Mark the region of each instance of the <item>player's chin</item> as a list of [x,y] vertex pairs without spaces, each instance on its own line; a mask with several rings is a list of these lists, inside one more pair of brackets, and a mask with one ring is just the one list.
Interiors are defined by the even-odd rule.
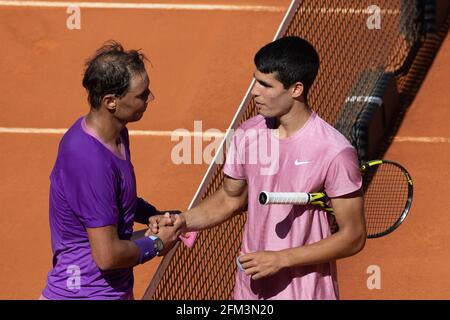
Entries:
[[144,111],[138,112],[134,114],[128,122],[135,122],[139,121],[143,117],[145,110]]
[[271,117],[271,113],[270,112],[265,106],[258,106],[257,109],[258,114],[263,116],[267,118],[267,117]]

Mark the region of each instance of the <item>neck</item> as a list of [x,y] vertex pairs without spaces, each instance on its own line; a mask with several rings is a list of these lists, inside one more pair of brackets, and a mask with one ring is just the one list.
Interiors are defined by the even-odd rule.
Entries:
[[118,146],[120,143],[120,133],[125,126],[105,110],[92,110],[92,108],[85,118],[87,127],[91,130],[106,144],[113,146]]
[[312,110],[304,103],[297,100],[292,107],[289,112],[279,117],[278,120],[279,125],[278,128],[278,134],[279,138],[288,138],[294,134],[303,127],[308,120],[311,114],[312,114]]

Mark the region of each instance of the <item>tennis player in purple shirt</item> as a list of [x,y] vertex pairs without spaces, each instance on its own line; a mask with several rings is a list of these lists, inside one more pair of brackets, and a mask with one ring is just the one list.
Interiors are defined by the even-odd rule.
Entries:
[[50,176],[50,194],[49,213],[53,259],[53,267],[48,274],[46,285],[40,299],[133,299],[133,267],[149,260],[157,255],[163,255],[175,244],[180,234],[177,227],[165,227],[157,235],[131,241],[133,222],[147,223],[150,216],[161,213],[156,208],[137,196],[135,174],[131,163],[127,123],[140,120],[153,96],[149,88],[149,79],[144,65],[145,55],[135,50],[125,51],[120,44],[112,41],[103,46],[87,63],[82,85],[87,89],[90,110],[87,115],[78,119],[63,137],[60,143],[56,162]]

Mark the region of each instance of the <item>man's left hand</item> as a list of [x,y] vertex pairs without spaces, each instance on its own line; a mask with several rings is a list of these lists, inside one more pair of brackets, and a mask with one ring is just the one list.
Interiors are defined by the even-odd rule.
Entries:
[[274,251],[262,251],[260,252],[255,252],[246,254],[242,254],[239,259],[241,264],[244,269],[246,274],[252,277],[253,280],[256,280],[270,276],[275,274],[285,267],[284,257],[280,252]]

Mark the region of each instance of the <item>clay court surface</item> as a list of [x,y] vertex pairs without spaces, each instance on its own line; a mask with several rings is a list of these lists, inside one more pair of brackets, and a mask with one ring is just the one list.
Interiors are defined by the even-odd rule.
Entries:
[[[70,30],[65,26],[69,15],[65,8],[0,6],[0,38],[3,48],[0,63],[0,80],[2,91],[0,98],[0,165],[2,169],[0,188],[0,224],[2,228],[0,246],[0,299],[37,299],[43,287],[52,261],[48,220],[49,175],[54,162],[62,133],[34,132],[30,129],[65,129],[88,111],[86,95],[81,85],[84,61],[106,40],[115,39],[128,48],[141,48],[151,61],[147,68],[156,100],[150,104],[141,122],[129,125],[129,130],[145,130],[147,135],[131,136],[131,152],[137,178],[138,194],[160,209],[185,209],[189,204],[207,168],[207,164],[175,165],[171,159],[171,152],[176,143],[167,135],[156,134],[181,128],[194,131],[194,121],[202,121],[202,131],[213,128],[223,131],[227,128],[252,78],[254,53],[264,44],[271,41],[289,4],[288,0],[226,1],[227,5],[263,6],[267,10],[220,10],[212,9],[194,10],[81,8],[81,30]],[[450,175],[446,160],[450,159],[450,122],[448,84],[450,80],[450,40],[447,36],[418,94],[406,115],[396,138],[384,157],[403,164],[411,173],[415,186],[412,210],[404,224],[392,234],[384,238],[368,241],[361,254],[338,262],[341,299],[449,299],[450,281],[447,272],[450,259],[448,240],[450,221],[445,211],[450,205],[448,197],[435,195],[449,189]],[[135,297],[141,298],[159,262],[159,258],[135,268]],[[367,287],[368,267],[376,265],[381,269],[381,288],[372,290]],[[189,3],[216,4],[213,0],[202,0]],[[137,224],[136,230],[144,227]]]

